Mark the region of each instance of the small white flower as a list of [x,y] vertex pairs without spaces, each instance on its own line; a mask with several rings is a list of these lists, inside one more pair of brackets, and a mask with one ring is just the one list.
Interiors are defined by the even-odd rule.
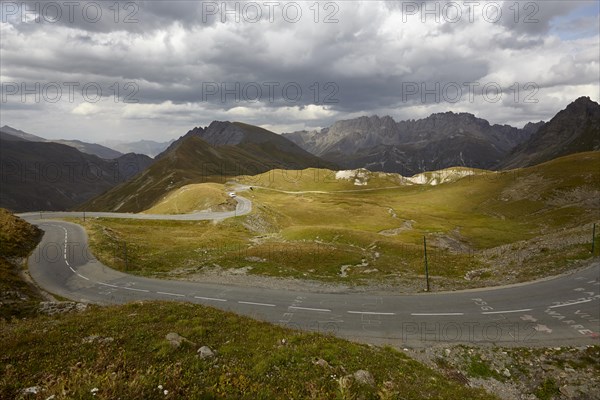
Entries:
[[99,390],[98,388],[95,388],[91,389],[91,392],[94,397],[96,394]]
[[163,389],[163,385],[159,384],[158,387],[159,390],[162,390]]
[[168,393],[168,390],[165,389],[163,393],[164,393],[165,396],[168,395],[169,391]]

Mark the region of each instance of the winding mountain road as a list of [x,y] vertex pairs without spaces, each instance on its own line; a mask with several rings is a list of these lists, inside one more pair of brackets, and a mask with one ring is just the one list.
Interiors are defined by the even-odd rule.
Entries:
[[[142,300],[175,300],[205,304],[289,327],[332,334],[347,338],[375,344],[388,344],[398,347],[417,347],[455,343],[483,343],[522,346],[575,345],[600,344],[600,261],[596,259],[586,268],[554,278],[503,287],[451,292],[407,295],[356,293],[318,293],[153,279],[130,275],[109,268],[94,258],[87,248],[87,237],[83,227],[73,223],[53,220],[51,218],[82,217],[82,212],[37,213],[18,215],[44,230],[44,237],[29,259],[30,274],[39,285],[50,292],[78,301],[102,304],[117,304]],[[206,212],[182,215],[161,215],[106,213],[86,213],[86,217],[193,220],[222,219],[250,213],[252,205],[248,199],[237,195],[236,211],[213,213]]]

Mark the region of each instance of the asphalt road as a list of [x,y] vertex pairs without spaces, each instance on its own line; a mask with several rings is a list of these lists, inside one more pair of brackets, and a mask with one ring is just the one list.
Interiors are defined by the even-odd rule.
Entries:
[[[102,304],[117,304],[142,300],[172,300],[200,303],[289,327],[326,333],[374,344],[388,344],[398,347],[417,347],[454,343],[485,343],[509,346],[551,346],[600,344],[600,261],[596,260],[587,268],[551,279],[505,287],[442,293],[427,293],[411,295],[339,293],[317,293],[152,279],[130,275],[111,269],[96,260],[87,248],[87,237],[82,227],[76,224],[48,219],[71,216],[81,217],[82,213],[29,213],[19,215],[45,231],[44,237],[29,259],[30,274],[39,285],[50,292],[78,301]],[[125,218],[190,220],[199,219],[219,219],[250,213],[251,201],[239,196],[236,212],[161,216],[140,214],[86,213],[88,217],[103,216]]]
[[18,214],[18,216],[34,223],[39,220],[46,219],[74,217],[96,217],[113,218],[134,219],[157,220],[217,220],[249,214],[252,208],[252,204],[250,200],[240,196],[236,196],[237,203],[235,211],[213,212],[206,211],[186,214],[147,214],[127,213],[105,212],[71,212],[41,211]]

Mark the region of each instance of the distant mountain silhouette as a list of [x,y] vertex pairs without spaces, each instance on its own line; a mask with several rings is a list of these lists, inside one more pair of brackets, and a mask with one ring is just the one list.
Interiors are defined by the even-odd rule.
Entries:
[[316,131],[301,131],[289,133],[283,135],[308,151],[325,159],[337,163],[346,168],[366,168],[373,171],[396,172],[407,176],[424,171],[441,169],[454,166],[464,166],[488,169],[499,163],[515,146],[528,139],[544,123],[528,124],[522,130],[506,125],[491,125],[485,120],[468,113],[445,112],[435,114],[420,120],[395,121],[389,116],[381,117],[373,116],[335,122],[331,127]]
[[514,148],[508,156],[497,166],[503,169],[531,166],[562,156],[575,153],[594,150],[600,150],[600,105],[587,97],[580,97],[561,111],[527,140]]
[[107,160],[81,152],[73,147],[57,143],[40,141],[32,141],[8,134],[3,130],[0,134],[0,177],[1,181],[0,206],[18,212],[36,210],[67,210],[103,192],[141,172],[152,163],[152,159],[143,155],[129,154],[123,155],[113,160]]

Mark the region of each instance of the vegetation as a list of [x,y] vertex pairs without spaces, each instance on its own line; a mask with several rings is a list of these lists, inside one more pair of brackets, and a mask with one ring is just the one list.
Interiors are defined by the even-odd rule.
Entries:
[[16,257],[26,257],[36,246],[41,233],[39,229],[11,213],[5,209],[0,208],[0,256],[5,258]]
[[[116,268],[144,274],[161,276],[170,272],[193,273],[212,268],[244,268],[251,274],[304,278],[358,284],[370,282],[421,281],[423,272],[423,236],[427,238],[430,273],[434,289],[482,286],[502,282],[522,281],[558,273],[573,267],[573,263],[590,257],[592,222],[598,222],[600,187],[600,152],[574,154],[530,168],[500,173],[476,171],[465,177],[460,170],[455,177],[437,185],[414,185],[398,175],[360,172],[360,186],[355,183],[356,176],[336,179],[333,171],[313,169],[298,171],[275,170],[261,175],[239,177],[240,183],[252,186],[243,194],[253,201],[253,211],[250,215],[219,222],[179,222],[88,219],[86,226],[90,234],[92,249],[103,262]],[[176,193],[160,206],[169,208],[178,201]],[[422,179],[429,181],[440,178],[440,173],[426,173]],[[226,192],[228,186],[213,184],[210,190]],[[126,264],[122,250],[125,242],[128,247]]]
[[[0,356],[0,398],[23,398],[23,389],[36,387],[38,394],[26,397],[45,399],[54,395],[56,399],[70,398],[129,399],[226,398],[302,398],[379,399],[383,398],[438,399],[491,399],[496,397],[450,380],[395,350],[358,344],[314,333],[303,333],[198,305],[176,303],[157,302],[89,309],[85,312],[38,318],[2,325],[0,331],[3,350]],[[373,383],[362,383],[350,376],[359,370],[366,370],[373,376]],[[178,347],[171,345],[165,338],[172,331],[187,339]],[[214,357],[200,358],[197,351],[200,346],[207,346],[214,351]]]
[[204,183],[200,184],[192,184],[173,191],[144,212],[152,214],[179,214],[195,212],[209,209],[215,211],[221,208],[229,208],[233,209],[235,206],[233,201],[226,194],[223,190],[223,186],[215,183]]
[[[394,398],[400,394],[415,398],[458,398],[491,399],[491,395],[455,383],[395,350],[362,345],[316,333],[303,333],[199,305],[161,302],[139,303],[104,308],[88,306],[86,311],[49,315],[40,314],[38,304],[41,298],[34,288],[23,280],[18,261],[34,248],[40,237],[38,229],[4,210],[0,210],[1,243],[0,272],[1,307],[0,334],[3,349],[0,355],[0,398],[13,399],[117,398],[140,399],[215,398]],[[374,382],[362,382],[352,376],[357,370],[368,370]],[[172,331],[186,338],[179,346],[171,344],[165,337]],[[200,346],[208,346],[215,354],[203,359],[197,351]],[[212,225],[205,223],[190,223],[203,235]],[[172,242],[187,242],[180,233]],[[209,237],[223,231],[215,227]]]
[[514,398],[518,397],[542,399],[573,398],[589,399],[596,398],[600,390],[600,346],[589,344],[584,346],[570,347],[506,347],[461,345],[450,347],[440,346],[414,350],[409,354],[450,378],[460,382],[468,382],[472,385],[489,389],[496,393],[502,393],[502,398]]
[[23,260],[33,249],[39,241],[41,232],[35,227],[0,207],[0,319],[9,320],[14,317],[19,318],[29,316],[34,314],[38,302],[41,297],[35,288],[21,277],[24,272],[23,265]]
[[560,391],[558,385],[557,387],[556,381],[552,378],[547,378],[538,388],[535,392],[535,394],[539,400],[550,400],[554,398],[558,395],[560,395]]

